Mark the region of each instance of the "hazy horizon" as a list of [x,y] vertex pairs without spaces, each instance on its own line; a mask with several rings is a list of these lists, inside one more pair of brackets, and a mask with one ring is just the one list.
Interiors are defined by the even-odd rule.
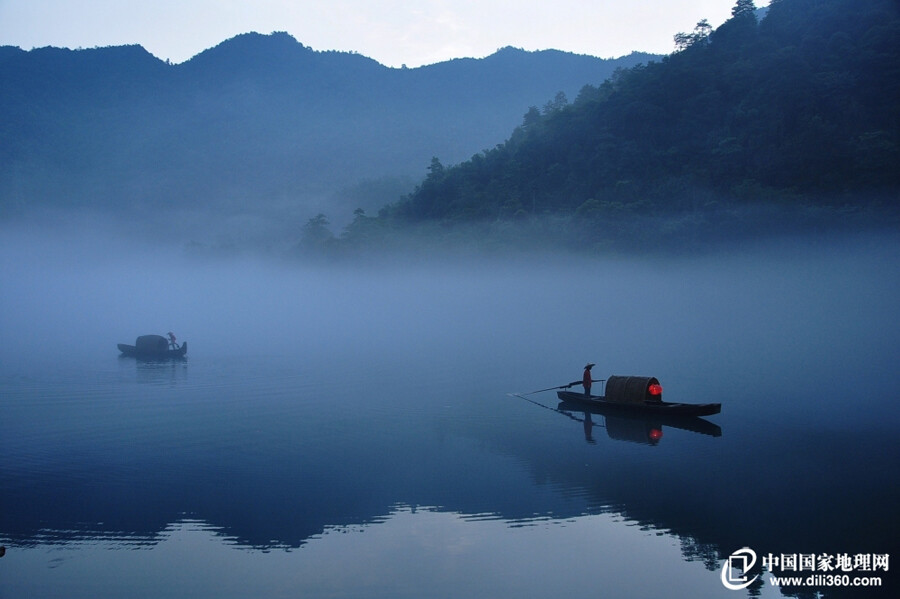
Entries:
[[[162,60],[180,63],[240,33],[285,31],[313,49],[361,53],[388,67],[417,67],[460,58],[481,58],[507,46],[536,50],[554,49],[604,58],[622,57],[636,51],[667,55],[674,50],[673,35],[690,30],[703,18],[717,26],[729,18],[733,2],[724,0],[661,2],[654,0],[627,3],[590,5],[568,0],[550,5],[534,4],[516,6],[513,11],[505,1],[459,2],[430,1],[412,8],[400,2],[374,4],[350,0],[319,5],[233,0],[226,3],[199,0],[148,5],[133,1],[116,3],[115,7],[104,4],[75,5],[58,0],[0,2],[0,43],[26,48],[53,46],[74,48],[139,44]],[[769,3],[757,0],[758,9]],[[179,21],[179,28],[172,27],[173,20]]]

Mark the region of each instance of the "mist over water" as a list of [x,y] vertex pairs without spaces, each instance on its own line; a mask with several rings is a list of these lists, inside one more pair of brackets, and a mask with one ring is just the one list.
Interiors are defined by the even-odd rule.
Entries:
[[[383,566],[380,596],[391,596],[398,576],[414,591],[474,575],[472,586],[500,593],[519,588],[518,576],[552,538],[567,563],[596,551],[585,537],[559,526],[514,534],[519,523],[583,521],[607,542],[626,534],[632,520],[672,537],[691,568],[667,562],[668,575],[689,579],[696,596],[718,596],[717,561],[741,545],[780,551],[889,551],[894,544],[883,523],[895,504],[896,492],[882,483],[896,476],[898,449],[893,433],[900,417],[888,391],[897,388],[900,241],[893,235],[783,240],[715,255],[636,257],[537,256],[316,264],[259,255],[204,259],[167,244],[156,245],[98,230],[46,234],[7,226],[0,237],[0,384],[4,417],[0,430],[0,475],[4,477],[0,538],[17,553],[34,543],[68,543],[75,529],[85,548],[70,550],[91,571],[110,561],[97,551],[111,538],[172,550],[170,539],[192,538],[223,571],[230,559],[189,531],[199,530],[229,547],[302,547],[331,552],[335,533],[355,526],[396,539],[387,545],[398,559],[422,542],[433,549],[418,552],[422,573],[457,564],[456,577],[420,577]],[[667,401],[722,402],[722,414],[709,418],[724,431],[717,439],[666,427],[659,447],[620,442],[612,422],[596,417],[592,443],[583,424],[509,395],[577,381],[585,361],[596,362],[596,377],[633,374],[659,377]],[[118,357],[116,343],[132,343],[137,335],[172,331],[190,346],[186,363],[144,364]],[[253,558],[244,593],[314,562],[313,557],[277,569],[272,560]],[[506,574],[482,572],[453,560],[510,549]],[[59,569],[45,588],[92,589],[91,583]],[[634,585],[610,570],[610,596],[628,596]],[[554,587],[579,592],[591,589],[560,569]],[[640,561],[671,550],[641,540],[634,546]],[[546,408],[557,407],[553,393],[528,396]],[[818,496],[817,511],[785,498]],[[341,552],[369,551],[352,536]],[[32,573],[45,572],[46,565],[32,552]],[[458,535],[476,535],[454,554]],[[165,574],[178,577],[180,565],[169,563]],[[482,517],[507,525],[478,525]]]
[[[142,334],[173,332],[190,343],[191,355],[271,355],[326,356],[360,368],[372,361],[430,357],[434,367],[445,368],[456,361],[481,361],[519,370],[502,372],[513,387],[531,372],[530,364],[556,365],[561,372],[575,370],[588,359],[614,370],[654,371],[681,378],[717,376],[697,362],[728,363],[729,373],[759,379],[791,372],[821,380],[882,366],[895,348],[895,319],[887,318],[900,294],[897,240],[889,236],[824,240],[781,241],[728,254],[675,258],[588,258],[581,256],[528,257],[514,261],[491,259],[408,261],[399,256],[392,265],[310,264],[250,255],[228,259],[195,259],[178,246],[143,244],[101,233],[49,235],[7,229],[2,235],[2,326],[5,362],[27,363],[38,357],[66,360],[105,352]],[[484,346],[506,346],[507,352],[478,355]]]
[[[892,237],[784,241],[725,254],[677,258],[590,258],[568,254],[518,260],[439,258],[377,265],[309,264],[257,255],[199,260],[178,247],[155,247],[99,232],[75,237],[8,231],[3,235],[0,332],[7,341],[0,352],[4,377],[27,372],[41,378],[113,361],[117,343],[133,343],[136,335],[174,333],[189,345],[189,361],[277,360],[297,376],[338,386],[356,383],[360,392],[373,392],[373,381],[428,385],[428,379],[444,381],[444,390],[519,392],[575,381],[584,362],[595,361],[598,378],[613,374],[649,374],[663,381],[667,398],[678,401],[720,401],[722,394],[751,406],[835,426],[867,409],[883,409],[883,392],[894,376],[900,330],[894,311],[900,296],[899,245]],[[845,405],[819,405],[811,412],[804,403],[784,400],[794,395],[814,397],[825,392],[836,397],[853,397],[854,411],[845,415]]]

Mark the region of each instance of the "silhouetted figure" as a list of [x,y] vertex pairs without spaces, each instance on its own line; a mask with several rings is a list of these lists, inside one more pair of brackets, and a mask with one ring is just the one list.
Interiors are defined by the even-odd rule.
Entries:
[[175,349],[179,349],[179,345],[176,342],[176,338],[174,334],[170,331],[168,334],[169,344],[170,348]]
[[592,381],[591,370],[595,363],[589,363],[585,366],[582,383],[584,388],[584,392],[586,396],[591,396],[591,387]]

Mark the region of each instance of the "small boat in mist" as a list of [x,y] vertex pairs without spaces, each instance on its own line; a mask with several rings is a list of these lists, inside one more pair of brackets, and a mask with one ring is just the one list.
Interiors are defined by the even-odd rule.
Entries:
[[186,341],[180,345],[175,342],[175,338],[172,333],[168,333],[168,338],[160,335],[145,335],[137,337],[134,345],[118,344],[117,346],[123,356],[154,360],[183,358],[186,355],[187,347]]
[[[721,403],[694,404],[666,402],[662,401],[662,388],[658,380],[654,377],[620,376],[610,376],[605,382],[605,395],[599,396],[563,390],[557,392],[558,398],[567,404],[604,409],[608,411],[633,412],[647,414],[675,416],[706,416],[721,413]],[[581,382],[575,382],[559,388],[564,390]]]

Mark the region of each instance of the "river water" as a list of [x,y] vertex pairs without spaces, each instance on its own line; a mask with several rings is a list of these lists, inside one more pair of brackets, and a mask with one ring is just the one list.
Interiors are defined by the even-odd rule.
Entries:
[[[642,259],[419,262],[404,268],[276,265],[258,259],[197,261],[147,254],[103,258],[8,243],[2,261],[0,335],[0,496],[0,597],[545,597],[553,595],[729,597],[798,594],[769,583],[770,574],[840,574],[882,586],[847,589],[842,578],[805,587],[802,596],[896,597],[900,441],[898,437],[900,243],[879,237],[829,243],[810,240],[718,256]],[[579,379],[585,361],[597,362],[593,374],[657,376],[667,401],[722,402],[721,414],[685,424],[559,410],[554,392],[528,393]],[[135,335],[170,331],[190,345],[186,361],[148,363],[118,356],[115,343],[132,343]],[[727,589],[722,574],[729,557],[746,546],[759,558],[751,571],[726,570],[726,581],[744,590]]]

